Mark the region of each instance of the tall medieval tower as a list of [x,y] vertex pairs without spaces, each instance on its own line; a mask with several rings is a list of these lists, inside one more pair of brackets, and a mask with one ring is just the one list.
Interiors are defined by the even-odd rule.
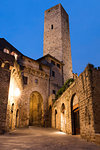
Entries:
[[69,19],[68,15],[64,9],[61,4],[59,4],[45,11],[44,31],[44,46],[43,55],[49,54],[56,58],[64,63],[63,71],[64,83],[67,79],[72,78],[72,67],[71,50],[70,40],[69,25]]

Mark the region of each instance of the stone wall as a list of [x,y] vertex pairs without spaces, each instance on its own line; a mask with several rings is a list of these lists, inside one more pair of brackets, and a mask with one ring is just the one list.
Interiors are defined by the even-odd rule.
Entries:
[[[98,116],[99,109],[99,105],[96,111],[96,107],[94,108],[94,101],[98,101],[96,102],[99,103],[99,99],[97,99],[98,95],[97,93],[100,93],[99,84],[97,85],[95,84],[96,82],[94,81],[99,81],[99,73],[96,69],[96,72],[92,65],[88,65],[85,69],[84,72],[80,74],[80,75],[74,82],[63,94],[53,105],[52,112],[52,127],[55,128],[55,124],[56,124],[56,128],[63,131],[68,133],[69,134],[73,134],[73,124],[72,109],[72,105],[73,97],[76,95],[78,97],[79,113],[80,131],[80,135],[84,138],[88,140],[95,141],[95,135],[96,129],[97,129],[99,133],[99,117],[96,118],[96,116]],[[63,122],[61,122],[62,113],[61,112],[61,107],[63,103],[65,105],[65,109],[64,116],[63,116],[65,121]],[[93,90],[92,86],[94,82],[95,85],[95,91],[93,96]],[[95,120],[98,120],[97,125],[95,125]],[[94,111],[95,109],[95,117],[94,115]],[[61,128],[61,127],[63,123],[63,128]],[[92,73],[93,70],[93,75]],[[95,96],[95,100],[94,98]]]
[[23,83],[21,74],[20,67],[16,61],[15,62],[13,68],[11,70],[10,83],[8,97],[7,113],[6,121],[7,123],[6,122],[7,126],[7,130],[9,131],[11,129],[15,129],[15,127],[20,127],[20,110],[21,100],[21,96],[23,89]]
[[10,79],[11,69],[13,66],[14,59],[13,56],[8,56],[10,55],[3,53],[1,50],[0,52],[0,132],[2,132],[2,133],[6,131],[7,129],[6,119],[7,113],[8,96],[9,92],[9,87]]
[[91,87],[93,91],[93,106],[94,120],[94,126],[96,134],[100,134],[100,115],[99,117],[100,111],[100,66],[97,70],[97,68],[93,68],[90,70],[92,78],[92,86]]
[[0,67],[0,132],[2,133],[6,131],[6,118],[7,110],[8,96],[9,87],[10,77],[10,71],[6,70],[5,69]]

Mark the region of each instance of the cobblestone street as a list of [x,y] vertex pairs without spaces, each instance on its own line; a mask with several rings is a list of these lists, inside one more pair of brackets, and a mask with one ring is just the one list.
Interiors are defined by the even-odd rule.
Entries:
[[48,128],[31,127],[24,129],[19,129],[14,131],[10,133],[8,133],[4,135],[0,135],[0,150],[100,150],[100,146],[93,144],[95,143],[86,142],[86,140],[81,139],[80,136],[74,136],[68,135],[62,132],[60,132],[56,130],[49,128]]

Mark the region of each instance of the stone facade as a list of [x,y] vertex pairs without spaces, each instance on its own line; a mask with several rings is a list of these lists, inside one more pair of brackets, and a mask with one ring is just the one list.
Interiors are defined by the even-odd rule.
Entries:
[[[88,65],[83,73],[81,73],[79,77],[75,74],[72,75],[71,47],[70,45],[69,22],[68,15],[60,4],[46,11],[45,12],[44,35],[44,56],[36,60],[30,58],[25,56],[21,53],[8,42],[4,39],[0,37],[0,134],[13,129],[19,127],[27,127],[32,125],[57,128],[57,129],[70,134],[80,134],[82,137],[92,141],[99,141],[100,133],[100,119],[99,115],[100,109],[99,102],[100,104],[100,69],[95,69],[92,65]],[[72,78],[72,76],[75,80],[73,83],[63,94],[59,99],[55,101],[55,96],[57,92],[63,85],[66,79]]]

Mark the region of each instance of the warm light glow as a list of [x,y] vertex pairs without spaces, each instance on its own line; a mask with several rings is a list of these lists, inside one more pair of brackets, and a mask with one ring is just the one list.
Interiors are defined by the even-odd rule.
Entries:
[[66,133],[58,131],[59,132],[54,132],[54,134],[66,135]]
[[16,88],[14,94],[16,97],[20,96],[20,92],[19,88]]

